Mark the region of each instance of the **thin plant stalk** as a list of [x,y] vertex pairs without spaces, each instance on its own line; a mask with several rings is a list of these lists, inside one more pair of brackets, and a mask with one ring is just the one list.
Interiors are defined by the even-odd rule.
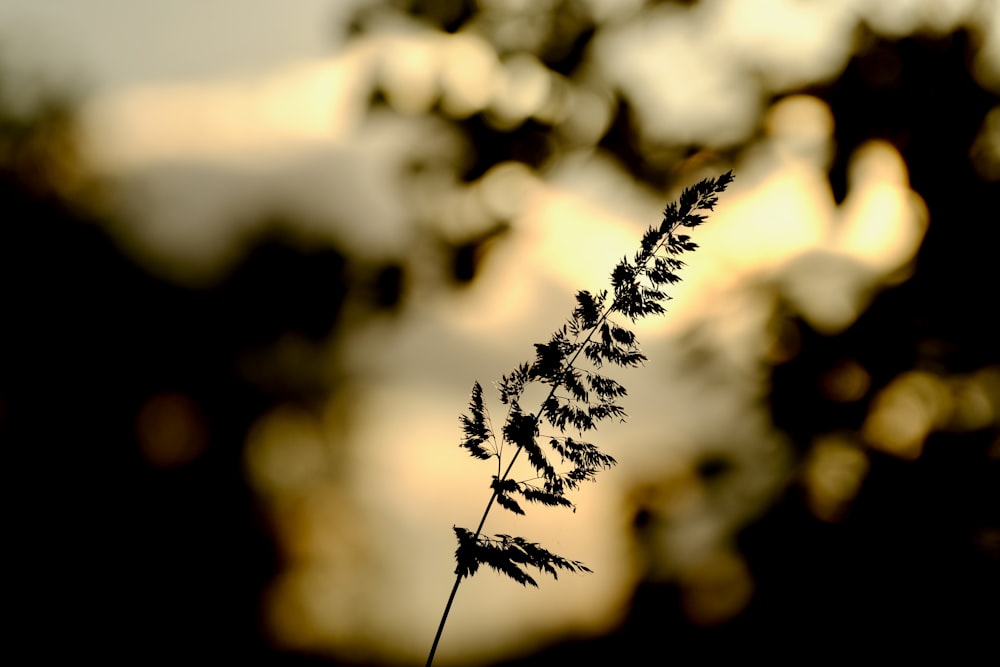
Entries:
[[[580,382],[581,372],[575,364],[583,353],[599,368],[604,360],[624,366],[636,366],[646,358],[637,352],[633,334],[610,323],[610,315],[619,311],[634,321],[639,317],[666,312],[657,302],[670,298],[656,288],[680,280],[671,269],[679,269],[684,263],[671,257],[698,247],[685,236],[674,235],[679,228],[699,226],[706,218],[693,212],[713,209],[718,195],[732,181],[731,171],[715,179],[706,179],[683,193],[679,203],[667,207],[661,227],[648,229],[633,265],[624,259],[611,275],[615,296],[610,306],[595,311],[605,292],[596,298],[585,291],[577,294],[579,304],[569,329],[564,326],[547,345],[535,345],[539,357],[533,365],[525,364],[504,379],[501,400],[511,406],[502,438],[517,446],[503,473],[494,476],[493,490],[474,533],[455,528],[460,544],[457,556],[456,578],[449,595],[425,664],[431,667],[461,581],[484,563],[524,584],[538,585],[519,568],[526,563],[556,576],[555,568],[591,572],[581,563],[562,558],[520,538],[501,535],[498,541],[480,537],[488,517],[497,500],[507,509],[523,515],[518,504],[507,495],[510,491],[518,492],[527,500],[548,505],[573,506],[562,497],[567,488],[574,488],[581,479],[591,479],[598,469],[616,463],[611,457],[598,453],[594,446],[564,438],[567,449],[557,449],[578,465],[567,479],[553,471],[534,439],[543,416],[563,433],[568,422],[582,432],[596,427],[593,421],[625,413],[607,397],[625,395],[624,387],[595,374],[586,376],[604,408],[595,413]],[[500,445],[493,452],[481,446],[484,441],[497,439],[485,422],[480,386],[476,383],[470,408],[474,419],[462,418],[467,437],[462,444],[478,459],[497,457],[502,468]],[[511,471],[521,452],[527,448],[533,464],[547,482],[544,492],[509,482]],[[551,385],[539,411],[522,416],[517,402],[524,384],[537,380]],[[557,389],[568,388],[577,400],[591,406],[590,411],[576,410],[557,399]],[[597,344],[593,336],[600,331],[604,342]],[[573,342],[566,339],[566,331],[575,332]],[[647,280],[651,288],[643,287],[639,279]],[[556,448],[558,437],[549,442]],[[583,448],[585,456],[572,447]],[[579,341],[584,330],[588,335]]]

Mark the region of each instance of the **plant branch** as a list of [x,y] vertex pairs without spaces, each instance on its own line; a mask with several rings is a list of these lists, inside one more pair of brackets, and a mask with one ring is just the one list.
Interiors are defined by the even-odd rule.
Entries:
[[[491,494],[474,533],[455,527],[458,543],[456,576],[425,665],[431,666],[462,578],[473,574],[484,563],[524,584],[537,584],[520,566],[530,565],[556,577],[556,568],[590,572],[582,563],[565,559],[517,536],[480,537],[494,502],[517,514],[525,513],[507,493],[518,492],[527,500],[550,505],[574,506],[564,496],[565,491],[615,463],[614,459],[601,453],[595,446],[568,438],[550,440],[551,448],[577,465],[570,473],[557,473],[535,441],[542,416],[563,432],[568,423],[581,432],[597,427],[595,422],[625,413],[613,400],[625,394],[624,387],[591,371],[575,367],[582,353],[599,368],[605,360],[623,366],[635,366],[646,359],[637,349],[634,334],[608,319],[616,311],[632,319],[665,312],[659,302],[669,298],[660,288],[680,280],[673,271],[684,265],[675,256],[698,247],[685,236],[673,234],[681,227],[696,227],[706,218],[692,211],[713,209],[718,195],[732,181],[732,171],[714,179],[705,179],[683,192],[678,203],[667,206],[661,226],[647,230],[633,264],[626,257],[612,272],[614,296],[610,305],[602,308],[607,292],[594,296],[585,291],[577,294],[578,305],[568,326],[564,325],[547,344],[536,344],[537,360],[519,367],[501,384],[501,399],[510,406],[500,442],[494,435],[477,381],[474,386],[470,417],[461,418],[466,437],[462,444],[475,458],[492,458],[480,444],[491,437],[498,461]],[[546,482],[544,490],[508,483],[515,463],[525,448],[532,464]],[[537,381],[551,386],[538,411],[524,415],[516,403],[525,385]],[[517,447],[503,470],[502,449],[505,441]],[[596,392],[601,401],[595,404],[588,399],[590,391]],[[580,373],[587,373],[589,389],[580,381]],[[570,396],[556,396],[559,388],[566,388]],[[603,340],[594,340],[599,331]]]

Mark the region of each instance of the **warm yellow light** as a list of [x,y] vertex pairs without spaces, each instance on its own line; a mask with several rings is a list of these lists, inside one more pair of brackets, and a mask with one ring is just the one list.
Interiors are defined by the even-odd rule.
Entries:
[[901,156],[889,143],[874,141],[863,145],[852,156],[849,172],[850,189],[841,213],[842,220],[835,236],[835,244],[841,250],[881,272],[888,272],[910,260],[919,246],[927,227],[927,211],[921,200],[909,190],[907,169]]
[[931,431],[945,424],[950,416],[952,407],[952,398],[946,383],[937,376],[921,371],[912,371],[899,376],[876,396],[870,412],[862,426],[862,436],[873,447],[906,459],[916,459],[922,452],[924,441]]
[[488,104],[496,89],[501,70],[499,61],[493,48],[482,38],[469,34],[460,33],[447,38],[443,44],[440,59],[441,68],[442,106],[445,112],[457,117],[463,117],[481,110]]
[[343,575],[326,564],[299,564],[285,570],[270,591],[265,609],[267,626],[278,644],[291,648],[315,650],[319,647],[337,646],[340,651],[348,651],[357,647],[357,638],[361,633],[364,612],[359,605],[364,603],[343,586]]
[[770,171],[751,189],[742,192],[740,196],[727,197],[725,206],[703,230],[699,228],[699,242],[706,250],[703,254],[717,260],[722,266],[712,267],[713,271],[732,278],[752,271],[767,270],[798,256],[805,250],[823,246],[832,223],[832,211],[827,205],[828,187],[821,175],[798,167]]
[[949,427],[957,431],[970,431],[989,427],[993,425],[1000,425],[1000,367],[992,366],[983,369],[969,376],[956,378],[952,384],[955,402],[953,415]]
[[970,157],[978,173],[984,180],[993,181],[1000,181],[1000,106],[996,106],[988,112],[970,150]]
[[871,383],[871,377],[865,368],[855,360],[843,360],[821,377],[820,382],[822,392],[826,397],[835,402],[846,403],[860,400],[868,390]]
[[729,552],[719,552],[710,556],[684,572],[681,577],[682,603],[685,614],[693,623],[703,626],[712,626],[720,624],[731,619],[744,609],[750,600],[754,589],[753,582],[743,560],[738,556]]
[[832,112],[827,104],[816,97],[801,94],[786,97],[775,103],[767,113],[764,120],[764,125],[768,135],[782,154],[797,157],[822,170],[827,169],[833,152],[833,140],[834,120]]
[[542,62],[530,54],[518,54],[509,58],[504,64],[499,82],[490,105],[491,115],[500,126],[519,124],[539,110],[547,100],[550,91],[552,75]]
[[834,74],[846,61],[850,54],[850,33],[855,24],[856,16],[850,2],[797,2],[793,0],[757,0],[753,2],[729,2],[713,3],[705,10],[713,15],[710,20],[718,21],[725,36],[724,46],[730,49],[773,90],[784,90],[801,86]]
[[361,111],[347,92],[353,90],[359,79],[358,50],[335,59],[295,66],[254,78],[221,82],[170,84],[129,89],[96,99],[86,106],[82,114],[82,134],[88,157],[102,170],[119,171],[155,163],[179,160],[234,160],[273,159],[297,150],[336,141],[355,125]]
[[245,461],[249,479],[258,492],[266,495],[297,490],[307,487],[310,483],[322,478],[326,470],[326,456],[323,432],[316,416],[290,407],[281,407],[262,417],[254,424],[246,440]]
[[438,39],[429,35],[416,34],[379,40],[381,45],[381,52],[377,67],[378,79],[377,84],[393,108],[402,113],[414,114],[425,113],[431,109],[439,94],[437,77],[438,61]]
[[173,84],[134,88],[96,99],[85,107],[82,116],[82,133],[88,155],[101,170],[119,171],[160,162],[202,160],[241,160],[245,163],[256,158],[273,160],[285,154],[338,140],[358,122],[361,111],[345,91],[353,90],[360,79],[356,52],[350,52],[339,58],[296,66],[256,78],[221,82]]
[[820,437],[810,451],[803,468],[802,479],[809,508],[817,518],[830,522],[838,521],[843,517],[851,500],[855,497],[869,468],[869,462],[863,451],[852,440],[836,435],[828,435]]
[[977,7],[977,0],[881,0],[877,2],[861,2],[857,3],[863,17],[875,31],[888,36],[903,36],[917,31],[928,30],[941,34],[955,30],[974,13]]

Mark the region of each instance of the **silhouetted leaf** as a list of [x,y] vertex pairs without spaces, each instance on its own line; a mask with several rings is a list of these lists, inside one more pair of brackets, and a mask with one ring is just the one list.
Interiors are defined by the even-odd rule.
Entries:
[[524,363],[513,370],[509,375],[504,375],[498,385],[501,401],[505,406],[517,402],[524,391],[525,384],[529,382],[529,365]]
[[575,506],[565,496],[558,492],[547,490],[542,490],[526,484],[520,484],[518,491],[526,500],[548,506],[562,506],[572,508]]
[[593,328],[598,322],[600,318],[600,309],[603,298],[598,299],[586,291],[577,292],[576,299],[578,304],[576,308],[573,312],[574,317],[578,322],[581,329],[586,330]]
[[615,380],[593,373],[587,375],[587,381],[593,391],[603,400],[619,397],[623,397],[627,395],[627,389]]
[[478,569],[479,565],[479,561],[476,548],[477,542],[473,534],[469,531],[460,527],[452,526],[459,543],[455,553],[456,565],[455,574],[462,578],[474,575]]
[[528,456],[530,464],[540,476],[546,479],[555,476],[556,472],[550,463],[542,450],[537,444],[534,439],[524,445],[524,449]]
[[486,423],[486,413],[482,395],[482,386],[476,381],[473,387],[469,408],[472,416],[462,415],[460,419],[465,436],[460,445],[468,450],[473,457],[485,460],[493,457],[495,453],[483,446],[483,443],[493,436]]
[[663,234],[661,231],[653,227],[649,227],[643,236],[640,244],[641,250],[639,255],[637,255],[637,263],[641,263],[640,258],[651,255],[662,238]]
[[584,402],[589,400],[588,392],[580,380],[581,372],[574,368],[568,368],[563,375],[562,385],[573,395],[574,399]]
[[[526,512],[511,496],[517,494],[531,503],[575,508],[565,494],[584,481],[593,481],[597,473],[616,464],[615,458],[601,452],[596,445],[566,436],[550,438],[551,451],[573,467],[559,473],[536,441],[540,417],[562,432],[571,427],[581,433],[591,430],[602,420],[627,417],[624,408],[614,401],[627,395],[626,388],[615,380],[575,366],[580,353],[598,370],[605,362],[628,368],[645,362],[633,332],[607,319],[615,311],[632,319],[665,312],[661,304],[671,298],[662,289],[681,280],[675,273],[685,265],[677,256],[698,248],[687,235],[674,233],[680,227],[694,227],[705,222],[705,216],[695,211],[710,210],[733,177],[731,171],[715,179],[706,179],[683,191],[678,201],[666,206],[661,226],[648,228],[631,263],[626,256],[614,268],[611,275],[613,300],[609,308],[604,305],[609,292],[578,292],[571,318],[545,343],[535,344],[535,361],[518,366],[498,383],[501,402],[510,407],[502,432],[504,441],[524,453],[542,483],[517,482],[507,477],[511,466],[501,475],[494,475],[491,485],[497,504],[518,515]],[[459,544],[456,554],[458,580],[473,574],[484,564],[525,586],[538,584],[524,569],[529,566],[556,577],[559,569],[575,572],[591,572],[583,563],[562,558],[523,538],[500,534],[490,538],[454,527]],[[500,457],[500,448],[489,449],[482,444],[493,437],[479,383],[474,384],[469,415],[460,418],[465,436],[461,444],[476,458]],[[523,413],[519,405],[526,385],[536,380],[551,388],[537,414]]]
[[517,410],[512,409],[509,414],[506,422],[504,426],[504,437],[506,441],[518,447],[522,447],[532,443],[537,433],[537,420],[535,416],[530,414],[525,414]]
[[504,493],[497,493],[496,500],[499,505],[517,515],[525,515],[525,513],[518,503]]
[[496,500],[501,506],[517,515],[524,515],[525,513],[515,500],[509,497],[509,492],[521,492],[520,484],[515,481],[510,479],[501,480],[494,474],[491,486],[496,492]]

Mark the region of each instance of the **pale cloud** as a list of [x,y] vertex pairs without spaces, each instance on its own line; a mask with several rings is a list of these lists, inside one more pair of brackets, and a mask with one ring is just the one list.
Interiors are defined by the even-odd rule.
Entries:
[[98,170],[114,173],[163,162],[196,161],[238,163],[247,169],[256,161],[270,162],[321,146],[341,143],[359,125],[365,111],[358,99],[366,82],[358,54],[352,51],[327,60],[307,62],[251,77],[199,83],[149,85],[129,88],[97,97],[84,105],[81,124],[86,152]]

